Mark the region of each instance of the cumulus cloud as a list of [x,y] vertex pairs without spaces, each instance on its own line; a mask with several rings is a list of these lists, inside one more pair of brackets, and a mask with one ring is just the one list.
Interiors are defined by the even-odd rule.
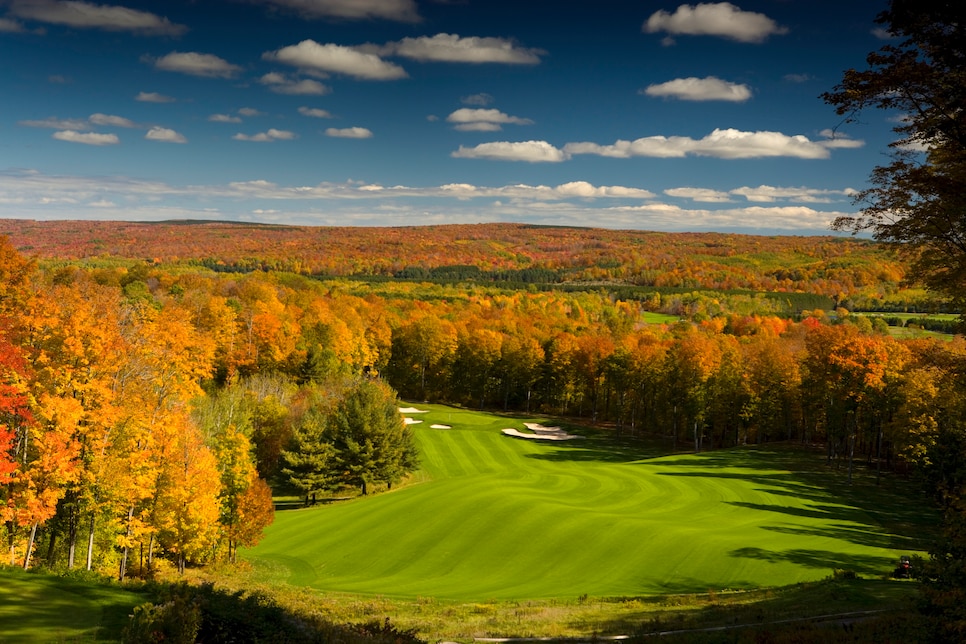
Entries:
[[493,37],[462,37],[456,34],[439,33],[433,36],[409,37],[380,46],[370,45],[365,46],[366,50],[381,55],[390,56],[395,55],[423,62],[453,62],[478,64],[485,63],[534,65],[540,63],[540,56],[547,53],[540,49],[520,47],[511,40]]
[[34,218],[94,219],[115,216],[97,209],[123,203],[125,217],[141,220],[156,220],[212,217],[245,220],[255,212],[278,223],[319,225],[320,220],[332,225],[410,225],[447,222],[512,221],[550,224],[667,230],[763,231],[828,234],[828,223],[839,216],[855,213],[822,210],[803,204],[729,206],[724,208],[688,207],[660,202],[647,190],[624,186],[599,186],[580,180],[554,186],[521,184],[490,186],[461,183],[420,187],[355,182],[282,185],[264,180],[205,185],[177,185],[119,177],[59,176],[28,170],[0,171],[0,206],[13,205],[20,216]]
[[19,121],[18,124],[25,127],[48,128],[62,130],[87,130],[91,128],[91,124],[88,120],[80,119],[62,119],[55,117],[49,117],[45,119],[35,120],[27,120]]
[[788,29],[778,25],[775,21],[763,14],[743,10],[727,1],[719,3],[703,3],[696,5],[681,4],[673,14],[661,9],[651,15],[643,26],[643,31],[647,33],[665,32],[672,35],[705,35],[716,36],[748,43],[762,43],[771,35],[779,35],[787,33]]
[[26,31],[22,24],[14,20],[7,18],[0,18],[0,33],[22,33]]
[[326,136],[338,138],[345,138],[362,139],[371,138],[374,134],[366,128],[360,127],[350,127],[348,128],[327,128],[325,131]]
[[250,117],[263,116],[264,113],[254,108],[244,107],[237,110],[237,112],[243,116]]
[[123,117],[98,113],[90,115],[89,119],[90,123],[94,125],[119,127],[126,128],[135,128],[139,127],[138,125],[129,119]]
[[415,0],[261,0],[275,6],[292,10],[306,18],[376,19],[384,19],[410,23],[420,21]]
[[568,143],[563,150],[568,154],[594,154],[602,156],[620,158],[638,157],[681,158],[691,155],[713,157],[725,159],[739,159],[777,157],[789,157],[805,159],[824,159],[829,157],[829,147],[825,141],[815,142],[802,135],[791,136],[778,132],[763,131],[747,132],[734,129],[717,129],[701,139],[679,136],[655,136],[640,138],[633,141],[619,140],[609,146],[590,142]]
[[148,140],[163,142],[183,144],[187,143],[187,139],[181,134],[174,130],[157,126],[154,126],[149,129],[144,138]]
[[808,74],[802,73],[790,73],[783,76],[783,80],[787,82],[795,83],[799,84],[807,82],[812,80],[812,76]]
[[482,106],[484,107],[493,103],[494,97],[487,93],[478,93],[471,95],[461,97],[461,102],[466,105]]
[[332,114],[326,110],[317,108],[311,108],[303,106],[298,108],[298,112],[303,116],[315,118],[333,118]]
[[770,203],[784,200],[806,203],[829,203],[833,201],[851,198],[856,191],[849,188],[842,190],[815,189],[804,187],[779,187],[762,185],[757,187],[743,187],[731,190],[730,194],[744,197],[749,201],[763,203]]
[[676,79],[658,84],[652,84],[640,92],[655,97],[673,98],[691,101],[720,101],[743,102],[751,98],[752,92],[748,86],[723,80],[712,76],[702,78],[691,77]]
[[546,141],[531,141],[518,142],[493,142],[483,143],[473,147],[461,147],[450,155],[455,158],[466,158],[511,161],[522,161],[534,163],[541,162],[562,162],[569,158],[568,153],[555,147]]
[[156,68],[162,70],[182,73],[201,77],[220,78],[231,78],[241,71],[241,67],[234,65],[215,55],[195,52],[173,52],[153,61]]
[[152,13],[117,6],[93,4],[76,0],[13,0],[10,4],[9,11],[11,15],[21,19],[80,28],[92,28],[110,31],[126,31],[144,35],[177,36],[187,32],[186,26],[173,23],[166,18]]
[[155,92],[145,92],[141,91],[135,96],[135,100],[140,102],[161,103],[166,103],[175,102],[177,99]]
[[293,132],[271,128],[265,132],[258,133],[253,135],[249,135],[241,133],[235,134],[232,138],[235,140],[257,142],[271,142],[281,140],[291,140],[297,137]]
[[327,94],[331,91],[329,87],[318,81],[310,79],[293,79],[276,72],[272,72],[261,76],[260,81],[261,83],[268,86],[275,93],[290,95],[323,95]]
[[136,128],[141,126],[126,118],[118,116],[96,113],[85,119],[62,119],[54,117],[38,120],[26,120],[18,122],[19,125],[28,127],[49,128],[63,130],[85,131],[91,129],[95,126],[107,126],[129,128]]
[[667,189],[662,192],[667,195],[672,197],[688,199],[693,201],[709,203],[724,203],[733,201],[730,193],[711,189],[687,187]]
[[230,123],[239,123],[243,120],[239,117],[227,114],[211,114],[207,120],[211,122]]
[[529,125],[534,122],[529,119],[508,115],[496,109],[470,108],[461,108],[451,113],[446,120],[455,124],[455,129],[463,131],[499,131],[503,124]]
[[830,129],[824,129],[819,134],[826,139],[818,143],[829,149],[852,149],[864,146],[864,141],[853,139],[846,134],[837,132]]
[[322,45],[309,38],[296,45],[287,46],[275,51],[263,53],[262,59],[287,64],[309,72],[336,73],[346,75],[365,80],[392,80],[408,77],[404,69],[392,63],[383,60],[376,54],[364,52],[345,46],[330,43]]
[[106,134],[90,132],[80,132],[73,130],[64,130],[53,133],[52,137],[58,140],[97,146],[113,145],[119,143],[119,138],[114,134]]

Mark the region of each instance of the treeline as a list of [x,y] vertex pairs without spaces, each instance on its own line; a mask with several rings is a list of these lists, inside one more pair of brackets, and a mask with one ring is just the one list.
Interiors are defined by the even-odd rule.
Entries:
[[[0,238],[0,513],[9,564],[93,569],[118,575],[147,574],[168,562],[182,572],[187,564],[234,559],[237,547],[255,544],[274,515],[272,492],[267,482],[285,465],[298,471],[298,461],[284,450],[325,412],[325,485],[311,485],[306,491],[396,482],[415,466],[414,452],[393,393],[385,384],[342,371],[320,372],[312,368],[312,352],[302,354],[296,369],[282,369],[275,359],[290,358],[284,346],[274,346],[269,333],[300,335],[294,327],[283,325],[269,307],[270,297],[245,298],[251,309],[205,290],[207,278],[189,274],[176,276],[121,270],[108,274],[71,269],[39,270]],[[372,414],[381,414],[384,421],[377,436]],[[252,283],[253,294],[272,286]]]
[[660,289],[806,293],[829,297],[838,305],[867,310],[926,310],[939,304],[923,292],[902,287],[905,269],[886,247],[866,240],[829,237],[756,236],[718,233],[666,233],[502,224],[432,226],[401,228],[313,228],[215,222],[169,222],[157,223],[0,220],[0,233],[9,235],[16,249],[48,259],[134,258],[167,264],[178,262],[228,272],[282,271],[319,277],[349,277],[419,279],[430,281],[476,281],[508,284],[613,283]]

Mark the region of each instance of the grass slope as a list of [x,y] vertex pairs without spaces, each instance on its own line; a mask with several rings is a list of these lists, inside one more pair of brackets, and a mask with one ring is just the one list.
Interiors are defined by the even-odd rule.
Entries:
[[[593,596],[634,596],[776,586],[823,578],[839,567],[869,576],[888,575],[899,555],[925,546],[917,540],[936,519],[900,488],[884,485],[881,489],[861,477],[849,488],[843,474],[827,469],[821,457],[786,449],[743,449],[659,457],[644,450],[594,438],[552,444],[503,437],[501,427],[523,428],[522,423],[491,415],[429,405],[415,427],[422,458],[421,483],[384,494],[311,509],[280,512],[263,542],[243,555],[260,566],[282,568],[290,583],[328,590],[406,598],[427,597],[467,600]],[[432,423],[451,425],[453,429],[430,429]]]
[[0,642],[42,642],[112,640],[120,633],[134,607],[146,601],[143,595],[108,584],[66,578],[40,573],[27,573],[20,569],[4,567],[0,569]]

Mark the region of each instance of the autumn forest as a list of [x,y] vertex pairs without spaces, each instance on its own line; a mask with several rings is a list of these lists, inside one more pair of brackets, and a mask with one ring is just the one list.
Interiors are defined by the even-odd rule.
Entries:
[[446,227],[406,230],[299,229],[195,223],[4,222],[0,258],[0,472],[8,563],[86,568],[122,577],[147,570],[234,560],[236,548],[255,544],[273,516],[272,492],[298,495],[307,504],[320,494],[372,494],[404,482],[419,465],[411,434],[396,410],[399,399],[579,419],[622,439],[659,438],[668,450],[696,452],[779,441],[821,448],[827,462],[844,471],[869,466],[879,473],[919,469],[939,496],[954,455],[943,418],[960,415],[964,401],[956,375],[966,347],[959,337],[899,339],[882,319],[863,315],[860,310],[929,312],[944,305],[904,283],[904,263],[881,245],[856,239],[682,235],[514,226]]

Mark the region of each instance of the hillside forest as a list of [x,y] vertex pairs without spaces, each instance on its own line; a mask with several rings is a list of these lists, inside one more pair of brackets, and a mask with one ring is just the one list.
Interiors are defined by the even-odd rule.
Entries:
[[[480,409],[577,417],[625,440],[659,438],[671,450],[704,451],[738,445],[785,441],[821,448],[828,463],[851,473],[855,467],[919,472],[938,497],[957,486],[963,448],[957,420],[962,418],[966,399],[958,376],[966,345],[960,337],[896,339],[883,321],[855,314],[856,302],[890,302],[909,309],[922,295],[904,287],[902,263],[879,244],[833,238],[647,235],[609,231],[535,230],[534,247],[557,235],[557,260],[522,257],[525,232],[521,227],[464,229],[462,226],[412,231],[422,247],[438,249],[385,270],[378,268],[393,255],[353,246],[346,239],[379,239],[381,231],[277,229],[278,240],[331,234],[332,239],[312,256],[296,244],[273,243],[275,231],[257,228],[269,241],[264,251],[243,246],[247,236],[221,224],[33,224],[15,236],[0,238],[0,499],[9,563],[89,568],[122,577],[165,566],[232,561],[239,546],[253,545],[272,519],[272,490],[297,494],[310,504],[319,494],[371,494],[404,482],[418,466],[413,437],[396,408],[402,400],[444,402]],[[85,253],[83,243],[68,254],[56,239],[81,226],[91,234],[120,240],[137,228],[123,255]],[[662,255],[669,272],[686,270],[689,289],[662,290],[656,282],[672,279],[653,266]],[[345,254],[315,275],[315,258],[340,247]],[[466,234],[483,258],[448,250]],[[565,280],[560,256],[582,266]],[[717,264],[734,269],[728,275],[698,268]],[[242,259],[263,256],[256,268]]]

